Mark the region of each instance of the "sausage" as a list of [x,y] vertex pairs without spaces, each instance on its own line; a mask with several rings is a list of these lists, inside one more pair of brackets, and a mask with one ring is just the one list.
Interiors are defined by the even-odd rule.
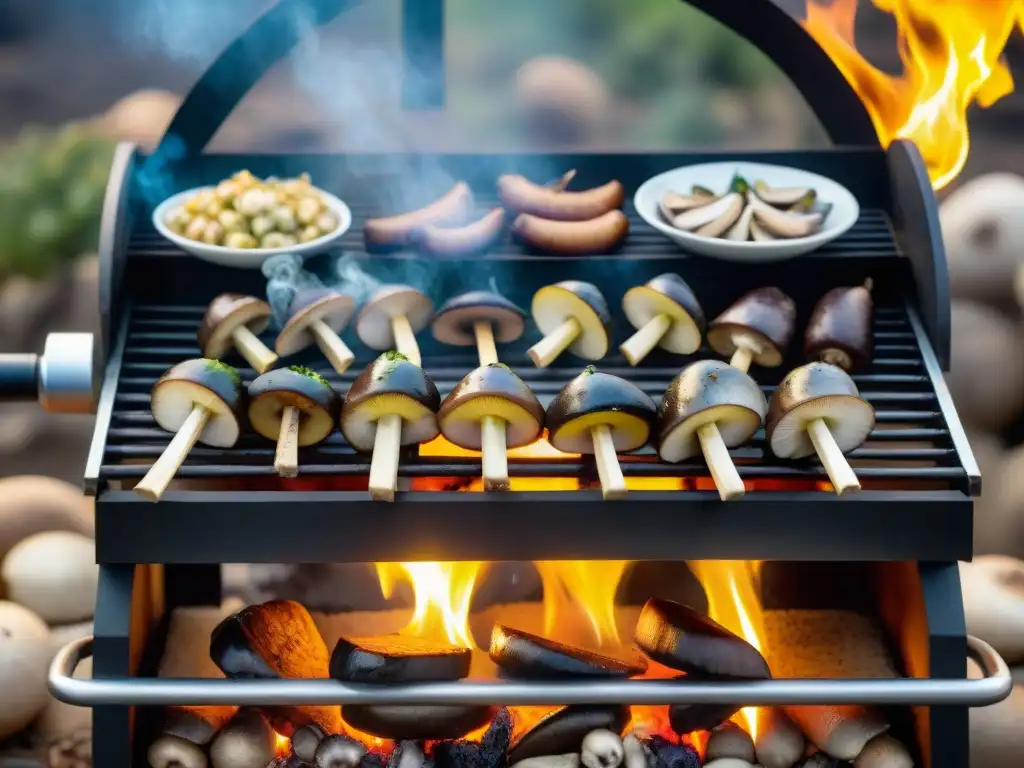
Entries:
[[547,219],[563,221],[581,221],[593,219],[620,207],[624,200],[623,185],[615,179],[604,185],[583,191],[567,191],[558,188],[558,182],[551,186],[540,186],[519,175],[504,175],[499,177],[497,185],[500,199],[509,208],[519,213],[536,215]]
[[528,214],[519,215],[513,223],[513,232],[525,242],[541,250],[568,255],[600,253],[610,250],[624,238],[629,228],[628,219],[624,213],[616,209],[595,218],[584,221],[555,221]]
[[364,226],[364,238],[367,245],[386,246],[397,246],[408,245],[419,231],[429,225],[437,225],[464,221],[472,209],[473,201],[472,192],[464,182],[458,182],[443,196],[434,202],[417,210],[393,216],[369,219]]
[[446,256],[463,255],[479,252],[491,245],[501,234],[505,216],[504,208],[493,209],[481,218],[467,225],[455,227],[444,227],[432,224],[424,227],[417,237],[417,241],[422,249],[430,254]]

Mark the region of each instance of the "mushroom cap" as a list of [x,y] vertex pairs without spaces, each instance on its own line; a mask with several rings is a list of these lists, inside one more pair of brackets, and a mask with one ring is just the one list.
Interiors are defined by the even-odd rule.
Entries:
[[545,336],[553,332],[571,316],[580,323],[581,332],[569,347],[569,351],[584,359],[599,360],[607,353],[611,335],[611,317],[607,302],[597,287],[590,283],[576,280],[568,280],[540,288],[533,296],[531,314],[538,328]]
[[624,453],[638,449],[648,442],[656,417],[656,403],[633,383],[619,377],[597,371],[590,366],[566,384],[550,403],[546,412],[546,422],[549,432],[549,441],[560,452],[586,454],[593,453],[591,430],[601,424],[610,428],[616,453]]
[[151,393],[151,411],[158,425],[167,432],[177,432],[185,422],[195,406],[200,404],[212,412],[197,441],[215,447],[232,447],[240,436],[243,399],[240,376],[233,368],[217,360],[198,358],[178,363],[166,371],[155,384]]
[[270,322],[272,311],[270,306],[267,302],[252,296],[234,293],[222,293],[213,299],[208,306],[197,332],[197,338],[201,352],[204,357],[216,359],[224,356],[233,345],[232,336],[234,330],[240,326],[248,327],[253,333],[258,334],[266,330]]
[[329,289],[321,288],[309,288],[297,292],[289,307],[289,318],[280,332],[275,343],[275,350],[279,356],[293,355],[316,342],[314,335],[308,331],[308,326],[316,320],[321,320],[331,328],[335,333],[339,333],[348,323],[354,310],[354,301],[350,297]]
[[506,447],[513,448],[532,443],[539,438],[543,429],[545,412],[536,396],[523,380],[504,364],[493,363],[478,368],[468,374],[455,386],[440,405],[438,420],[444,436],[452,443],[467,450],[480,450],[482,441],[480,423],[484,416],[495,416],[505,421]]
[[480,320],[491,321],[495,340],[500,343],[511,343],[524,333],[526,315],[524,311],[502,295],[489,291],[471,291],[451,298],[435,314],[432,323],[432,333],[435,339],[441,343],[454,346],[475,346],[474,322]]
[[841,350],[850,358],[851,368],[859,368],[869,363],[873,353],[873,300],[869,289],[863,285],[853,287],[837,287],[825,293],[817,303],[808,322],[804,343],[805,356],[815,358],[827,349]]
[[750,291],[735,302],[708,326],[707,339],[710,346],[720,355],[730,356],[737,350],[732,337],[736,334],[747,334],[754,337],[762,346],[762,352],[753,359],[757,364],[767,367],[776,367],[782,364],[782,356],[789,345],[795,329],[796,307],[792,299],[776,287],[766,287]]
[[826,363],[816,362],[796,368],[788,374],[772,394],[766,424],[766,436],[772,453],[781,458],[794,459],[814,455],[815,449],[807,432],[807,426],[812,421],[819,418],[825,421],[841,451],[845,453],[861,445],[875,426],[875,412],[872,406],[860,396],[856,385],[847,373],[840,368]]
[[302,414],[299,426],[298,442],[300,446],[314,445],[326,439],[332,432],[340,410],[340,399],[327,380],[312,370],[296,366],[273,370],[258,377],[250,385],[248,390],[249,400],[248,417],[253,430],[267,439],[278,440],[283,410],[289,406],[297,407]]
[[347,441],[357,450],[369,452],[373,449],[379,417],[390,414],[399,414],[403,420],[401,443],[406,446],[430,441],[440,433],[436,414],[441,402],[437,388],[424,371],[398,352],[390,351],[379,356],[354,381],[347,394],[341,411],[340,428]]
[[147,764],[156,768],[206,768],[208,762],[206,754],[202,748],[182,738],[171,735],[163,735],[149,745],[147,753]]
[[674,463],[699,455],[702,449],[696,430],[707,423],[715,423],[727,447],[738,446],[748,441],[761,425],[768,410],[768,403],[756,382],[744,372],[722,361],[716,360],[702,360],[687,366],[671,382],[664,395],[659,408],[658,447],[660,459]]
[[361,309],[356,319],[356,331],[359,338],[366,346],[376,350],[385,350],[391,348],[395,343],[391,322],[394,317],[405,316],[414,332],[419,332],[427,325],[434,311],[433,303],[422,291],[407,285],[389,284],[379,287]]
[[664,314],[671,318],[671,325],[659,342],[659,346],[675,354],[691,354],[699,349],[706,324],[704,313],[695,295],[686,282],[676,273],[664,273],[653,278],[643,285],[630,288],[623,297],[622,308],[631,325],[639,330],[656,316]]

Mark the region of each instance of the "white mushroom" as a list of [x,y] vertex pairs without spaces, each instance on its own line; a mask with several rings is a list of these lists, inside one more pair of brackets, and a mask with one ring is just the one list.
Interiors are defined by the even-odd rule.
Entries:
[[968,632],[987,642],[1011,665],[1024,659],[1024,561],[1001,555],[978,556],[973,562],[960,562],[959,567]]
[[[1015,685],[1008,698],[990,706],[969,709],[970,737],[970,767],[975,768],[1017,768],[1020,764],[1020,757],[1024,750],[1024,728],[1020,727],[1024,719],[1024,686]],[[982,671],[972,659],[968,659],[967,666],[968,679],[978,679],[983,676]]]
[[322,740],[315,753],[315,762],[316,768],[358,768],[367,750],[362,744],[346,736],[339,734],[332,734]]
[[152,742],[147,752],[147,761],[150,768],[207,768],[207,756],[200,747],[184,739],[174,736],[164,735]]
[[624,768],[648,768],[647,756],[643,744],[635,734],[631,732],[623,738],[623,745],[624,759],[623,764]]
[[579,754],[572,753],[563,755],[532,757],[514,763],[510,768],[578,768],[581,764]]
[[805,749],[804,735],[780,707],[772,707],[759,710],[758,732],[754,743],[756,759],[765,768],[789,768],[797,763]]
[[820,213],[796,213],[781,211],[762,201],[751,191],[746,198],[753,211],[753,217],[764,230],[774,236],[782,238],[793,238],[806,237],[820,231],[824,216]]
[[293,753],[304,763],[310,763],[314,761],[317,750],[325,735],[321,729],[312,723],[296,730],[291,737],[291,745]]
[[616,768],[621,765],[624,757],[623,743],[619,735],[607,729],[596,729],[589,732],[584,738],[581,745],[581,764],[587,768]]
[[730,721],[726,721],[712,730],[707,742],[705,753],[705,761],[712,761],[722,758],[736,758],[751,763],[755,760],[755,747],[749,734],[740,726]]
[[741,759],[730,757],[723,757],[704,764],[704,768],[752,768],[752,764],[747,761]]
[[23,729],[45,708],[49,698],[46,685],[47,671],[51,660],[52,646],[49,629],[41,618],[26,608],[12,602],[0,601],[0,691],[6,692],[0,705],[0,740]]
[[775,188],[771,187],[763,181],[759,180],[753,184],[754,191],[761,200],[773,206],[788,208],[801,203],[808,204],[808,200],[812,203],[816,196],[815,190],[808,187],[799,187]]
[[671,222],[672,226],[685,231],[692,231],[707,237],[716,237],[723,233],[736,222],[742,212],[744,205],[742,196],[737,193],[729,193],[711,204],[689,210],[675,216]]
[[392,753],[387,764],[387,768],[422,768],[426,759],[423,751],[420,745],[413,741],[401,741]]
[[63,481],[48,477],[32,475],[19,475],[0,479],[0,559],[18,542],[34,534],[47,531],[71,531],[90,537],[94,536],[94,515],[91,500],[85,497],[80,488]]
[[854,768],[913,768],[914,763],[912,758],[905,746],[891,735],[885,733],[876,737],[869,742],[853,762]]
[[52,531],[27,538],[14,547],[4,559],[0,572],[9,598],[35,612],[48,624],[62,624],[86,620],[93,615],[99,571],[95,561],[95,545],[92,539],[77,533],[62,531]]
[[243,709],[224,727],[214,740],[210,748],[210,759],[213,768],[256,768],[267,765],[276,755],[276,735],[267,720],[259,711],[252,709]]

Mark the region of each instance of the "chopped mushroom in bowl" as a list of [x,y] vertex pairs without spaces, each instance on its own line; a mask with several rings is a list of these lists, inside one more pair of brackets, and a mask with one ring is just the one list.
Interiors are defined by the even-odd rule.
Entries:
[[832,179],[799,169],[752,162],[733,161],[692,165],[665,172],[646,181],[636,192],[634,202],[638,214],[649,224],[689,252],[730,261],[754,263],[780,261],[809,253],[841,236],[857,222],[860,210],[857,200],[847,189]]

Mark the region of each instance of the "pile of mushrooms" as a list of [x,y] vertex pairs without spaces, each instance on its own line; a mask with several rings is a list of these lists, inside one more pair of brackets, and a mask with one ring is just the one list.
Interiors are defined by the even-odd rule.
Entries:
[[439,343],[455,346],[476,346],[480,365],[485,366],[499,361],[496,343],[508,344],[521,337],[525,330],[525,312],[502,295],[489,291],[471,291],[451,298],[438,310],[433,319],[431,329],[434,337]]
[[356,320],[356,332],[360,340],[372,350],[396,350],[415,366],[422,365],[420,351],[415,334],[427,326],[434,312],[433,303],[424,293],[408,285],[392,284],[380,286],[370,297],[360,311]]
[[544,337],[527,351],[537,368],[546,368],[567,349],[579,357],[594,361],[600,360],[607,354],[611,335],[611,316],[606,300],[597,287],[591,283],[574,280],[568,280],[541,288],[534,294],[531,311],[535,323]]

